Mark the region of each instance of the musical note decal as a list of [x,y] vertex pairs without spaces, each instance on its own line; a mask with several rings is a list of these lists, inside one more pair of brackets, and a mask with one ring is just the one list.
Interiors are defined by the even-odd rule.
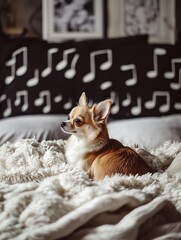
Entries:
[[112,65],[112,51],[109,49],[105,50],[101,50],[90,53],[90,72],[83,77],[83,82],[86,83],[93,81],[95,79],[96,67],[95,69],[96,64],[95,61],[95,57],[101,55],[105,55],[107,56],[107,60],[99,66],[99,69],[103,71],[108,70]]
[[113,105],[111,109],[111,114],[115,115],[116,114],[118,113],[120,108],[119,105],[119,98],[118,94],[114,91],[111,91],[110,96],[111,94],[111,98]]
[[181,69],[179,69],[179,77],[178,82],[174,83],[175,82],[170,83],[170,85],[171,89],[176,90],[180,90],[181,88]]
[[[181,58],[176,58],[178,59],[172,59],[171,62],[171,71],[165,73],[164,76],[167,79],[171,79],[175,78],[176,74],[176,64],[181,63]],[[181,87],[181,69],[179,69],[179,78],[178,83],[170,83],[170,87],[174,90],[179,90]]]
[[52,71],[52,55],[58,52],[58,48],[52,48],[48,50],[47,63],[47,67],[42,71],[41,75],[43,78],[48,76]]
[[21,108],[21,111],[24,112],[28,109],[28,91],[24,90],[20,91],[19,90],[16,94],[16,99],[14,103],[15,106],[19,106],[21,102],[22,98],[23,100],[23,104]]
[[73,59],[71,64],[71,68],[66,71],[64,75],[67,79],[70,79],[74,77],[76,73],[75,66],[76,68],[76,64],[78,60],[79,56],[79,54],[76,54]]
[[7,117],[11,115],[12,111],[11,100],[9,99],[7,99],[7,107],[3,113],[3,117]]
[[110,81],[105,81],[107,82],[104,82],[100,85],[100,89],[104,91],[105,90],[106,90],[112,86],[112,82]]
[[175,109],[177,110],[181,110],[181,103],[175,103],[174,106]]
[[34,101],[34,105],[37,106],[42,106],[45,102],[45,105],[42,110],[43,113],[49,113],[51,109],[51,102],[50,95],[50,91],[46,90],[45,91],[41,91],[39,94],[39,98],[38,98]]
[[158,56],[162,56],[166,54],[166,50],[162,48],[156,48],[154,49],[153,58],[153,70],[152,70],[148,72],[147,73],[147,77],[150,78],[156,78],[158,75]]
[[7,96],[8,95],[4,94],[0,97],[0,102],[2,102],[6,100],[7,104],[7,106],[3,113],[3,117],[5,118],[10,116],[12,112],[11,100],[8,98],[7,100]]
[[[5,84],[8,85],[14,80],[16,74],[16,76],[21,76],[25,74],[27,70],[27,47],[23,47],[13,52],[12,57],[10,60],[5,63],[5,66],[10,67],[11,67],[11,75],[6,77],[5,80]],[[22,65],[16,69],[16,71],[15,72],[16,58],[19,56],[17,55],[21,55],[22,53]]]
[[0,96],[0,102],[4,101],[7,97],[7,96],[8,95],[4,94]]
[[60,61],[56,66],[56,70],[59,71],[63,70],[67,65],[68,63],[68,55],[76,51],[76,49],[75,48],[72,48],[64,50],[63,55],[63,60]]
[[137,98],[137,102],[136,106],[132,107],[131,110],[131,114],[135,116],[140,115],[142,110],[142,106],[141,103],[142,105],[141,97],[139,97]]
[[155,91],[154,93],[153,91],[152,100],[146,102],[145,104],[145,108],[150,109],[152,109],[156,107],[157,99],[157,97],[162,97],[166,98],[166,103],[161,105],[159,108],[159,111],[162,113],[168,112],[170,108],[170,96],[169,92],[165,91],[161,92],[162,91]]
[[66,101],[65,105],[64,103],[64,108],[65,110],[69,110],[72,106],[72,100],[70,98],[67,103]]
[[6,77],[5,80],[5,84],[8,85],[14,80],[15,76],[15,59],[14,58],[10,60],[5,63],[5,66],[10,67],[11,67],[11,75]]
[[126,96],[126,97],[122,102],[122,106],[125,107],[129,106],[131,103],[131,94],[128,93]]
[[137,73],[135,64],[130,64],[126,65],[123,65],[119,68],[123,71],[127,71],[131,70],[132,72],[132,78],[126,80],[125,83],[126,86],[132,86],[136,84],[137,82]]
[[61,94],[57,95],[54,99],[54,102],[57,103],[61,102],[63,98]]
[[39,82],[39,71],[40,70],[36,69],[34,71],[34,77],[28,80],[26,84],[27,86],[28,87],[32,87],[36,86]]

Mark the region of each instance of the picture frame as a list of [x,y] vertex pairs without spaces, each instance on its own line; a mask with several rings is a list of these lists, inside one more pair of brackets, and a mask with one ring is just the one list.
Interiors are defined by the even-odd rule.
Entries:
[[[76,9],[77,1],[72,1],[71,5],[65,1],[57,2],[61,0],[42,0],[43,18],[43,39],[45,40],[54,42],[68,40],[68,39],[81,40],[86,39],[99,38],[103,37],[103,0],[85,0],[85,3],[89,3],[90,11],[84,8],[86,6],[82,4],[82,8]],[[83,19],[86,19],[81,27],[81,20],[83,23]],[[77,13],[80,9],[81,13]],[[66,8],[70,8],[67,11]]]
[[[165,43],[174,44],[176,39],[175,32],[175,0],[169,1],[171,0],[145,0],[144,2],[146,10],[145,8],[144,10],[143,1],[140,1],[140,9],[137,1],[115,0],[108,0],[108,17],[109,21],[108,36],[109,38],[116,37],[136,35],[143,34],[149,34],[149,43]],[[135,7],[136,3],[138,5]],[[148,3],[148,6],[145,4]]]

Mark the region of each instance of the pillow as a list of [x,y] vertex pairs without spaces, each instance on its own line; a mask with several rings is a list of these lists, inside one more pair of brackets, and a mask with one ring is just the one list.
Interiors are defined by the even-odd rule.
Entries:
[[0,105],[1,109],[0,114],[0,118],[5,118],[20,115],[43,114],[67,114],[72,106],[71,100],[75,94],[73,85],[64,77],[64,72],[71,67],[66,61],[71,61],[76,51],[75,42],[71,41],[60,43],[48,43],[39,39],[35,39],[23,38],[25,39],[14,40],[10,40],[0,46],[0,50],[3,49],[2,54],[0,57]]
[[37,141],[48,140],[67,139],[68,135],[63,132],[62,131],[60,127],[61,122],[67,119],[67,115],[30,115],[32,116],[26,115],[28,116],[18,116],[0,120],[0,145],[1,145],[8,141],[13,143],[14,142],[19,139],[31,138],[35,138]]
[[144,36],[132,37],[113,39],[92,40],[79,42],[49,43],[35,39],[27,39],[8,42],[4,45],[0,45],[0,50],[3,50],[0,59],[0,92],[0,118],[5,118],[19,115],[42,114],[67,114],[76,103],[83,91],[92,102],[98,102],[107,98],[111,98],[113,102],[110,116],[114,119],[145,117],[167,115],[180,113],[181,109],[181,87],[179,79],[181,45],[148,45]]
[[134,144],[138,144],[139,146],[144,148],[151,149],[155,148],[159,146],[164,142],[168,140],[177,141],[181,141],[181,114],[176,114],[174,115],[158,117],[152,117],[142,118],[123,120],[116,120],[108,123],[108,127],[109,133],[111,138],[114,138],[120,141],[125,145],[130,146],[134,146]]
[[81,93],[85,91],[88,98],[89,99],[94,102],[98,102],[107,98],[111,98],[113,103],[111,111],[111,119],[122,119],[157,116],[176,114],[180,113],[181,109],[181,103],[180,99],[181,93],[181,85],[179,79],[179,69],[181,65],[180,58],[181,49],[179,46],[165,45],[152,45],[137,42],[136,44],[111,44],[111,39],[110,42],[104,41],[83,46],[77,47],[77,51],[80,56],[76,66],[78,70],[77,74],[72,79],[75,84],[76,99],[78,99]]
[[[130,45],[139,43],[146,44],[148,36],[145,35],[139,36],[120,38],[108,40],[96,40],[77,42],[73,41],[69,41],[61,43],[50,43],[37,39],[30,39],[26,38],[22,39],[15,39],[4,42],[0,44],[1,55],[0,58],[0,105],[1,109],[0,114],[0,118],[5,118],[19,115],[42,114],[67,114],[75,103],[79,97],[80,92],[79,88],[81,85],[81,91],[87,84],[82,83],[82,71],[89,63],[89,57],[90,49],[103,49]],[[103,62],[107,56],[103,53]],[[84,60],[84,50],[86,53],[86,57]],[[82,63],[79,65],[79,60]],[[104,63],[104,69],[106,66]]]

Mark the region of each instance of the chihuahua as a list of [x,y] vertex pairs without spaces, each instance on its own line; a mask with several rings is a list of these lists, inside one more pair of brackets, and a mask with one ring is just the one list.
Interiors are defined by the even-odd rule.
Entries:
[[118,141],[114,139],[110,139],[108,133],[107,126],[106,126],[111,107],[111,100],[104,100],[97,104],[95,104],[90,108],[87,103],[87,99],[85,93],[82,94],[79,100],[78,106],[74,107],[68,116],[68,120],[61,123],[62,130],[66,133],[71,134],[70,138],[67,140],[65,153],[67,161],[70,163],[75,164],[80,168],[88,172],[89,176],[96,180],[100,180],[107,176],[111,176],[116,173],[130,175],[130,174],[135,175],[142,175],[152,171],[145,161],[132,149],[130,147],[124,146]]

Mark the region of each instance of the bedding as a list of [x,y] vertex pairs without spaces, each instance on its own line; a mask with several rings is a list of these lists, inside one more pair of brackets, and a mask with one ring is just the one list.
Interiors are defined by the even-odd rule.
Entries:
[[[175,175],[165,171],[176,156],[178,160],[181,149],[181,107],[180,96],[181,90],[179,77],[180,69],[180,45],[148,45],[146,36],[133,37],[108,40],[96,40],[77,42],[71,41],[63,43],[49,43],[35,39],[21,39],[13,40],[0,44],[1,55],[0,62],[0,229],[0,239],[38,239],[87,239],[124,239],[128,240],[137,239],[181,239],[181,174]],[[60,129],[60,123],[67,118],[68,113],[84,90],[88,96],[89,103],[101,101],[102,99],[111,98],[113,103],[111,111],[111,121],[107,124],[110,136],[129,146],[136,146],[136,151],[157,171],[154,175],[132,176],[116,175],[97,182],[90,179],[86,173],[67,163],[64,154],[64,149],[67,137]]]
[[21,240],[26,239],[88,239],[123,239],[127,240],[142,239],[181,239],[181,176],[170,175],[164,171],[181,151],[181,142],[175,142],[167,141],[155,149],[151,150],[136,148],[139,153],[157,172],[152,175],[148,174],[141,176],[133,176],[115,175],[111,177],[106,177],[104,180],[96,182],[90,179],[86,173],[67,163],[64,154],[64,149],[66,141],[62,140],[38,142],[34,139],[17,140],[14,144],[8,142],[0,147],[0,240],[13,239]]
[[[133,146],[137,144],[141,147],[149,149],[152,149],[157,147],[167,140],[177,141],[181,141],[181,114],[173,114],[173,115],[158,117],[150,117],[131,119],[113,120],[108,122],[108,130],[111,137],[116,139],[120,141],[124,144],[129,146]],[[64,133],[60,128],[61,122],[67,119],[67,115],[63,114],[47,115],[37,115],[33,115],[17,116],[5,119],[0,120],[0,146],[8,141],[14,143],[16,140],[26,138],[34,138],[38,141],[49,140],[67,139],[69,135]]]
[[114,138],[120,141],[124,144],[129,146],[133,146],[137,144],[141,147],[149,149],[152,149],[157,147],[167,140],[177,141],[181,141],[181,114],[172,114],[174,115],[155,117],[140,118],[134,119],[120,120],[116,120],[109,123],[108,126],[110,137]]
[[47,140],[55,139],[53,140],[62,139],[67,139],[68,135],[62,132],[60,128],[60,123],[66,119],[67,119],[67,115],[62,114],[52,115],[46,115],[39,114],[35,115],[30,115],[18,116],[0,120],[0,146],[8,141],[10,142],[14,142],[19,139],[28,138],[34,138],[38,141]]

